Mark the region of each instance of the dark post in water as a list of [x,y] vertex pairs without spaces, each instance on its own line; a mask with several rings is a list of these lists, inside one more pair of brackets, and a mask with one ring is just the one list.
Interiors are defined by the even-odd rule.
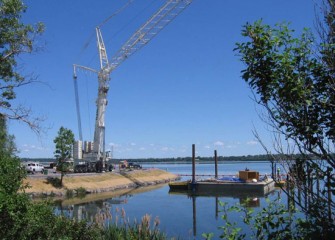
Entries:
[[192,196],[193,216],[193,236],[195,237],[197,234],[197,226],[196,226],[197,224],[196,219],[197,221],[196,210],[196,197],[194,196]]
[[218,165],[217,154],[217,150],[214,150],[214,154],[215,168],[215,179],[219,178],[218,177]]
[[192,144],[192,184],[195,184],[195,144]]

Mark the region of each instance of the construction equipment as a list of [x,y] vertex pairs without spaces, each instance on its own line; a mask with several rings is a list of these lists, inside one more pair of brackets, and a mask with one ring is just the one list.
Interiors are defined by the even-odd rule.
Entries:
[[145,45],[152,39],[190,4],[193,0],[168,0],[158,11],[129,38],[109,61],[106,49],[101,32],[100,27],[96,27],[96,31],[97,43],[100,61],[100,69],[96,70],[85,66],[74,64],[74,76],[73,74],[75,88],[79,133],[80,140],[76,149],[79,151],[82,149],[82,135],[80,114],[79,105],[77,85],[77,69],[88,71],[98,74],[98,95],[96,103],[97,111],[95,125],[93,147],[88,151],[84,151],[81,157],[80,152],[75,160],[75,169],[85,169],[82,165],[89,166],[85,168],[91,170],[91,166],[95,164],[97,166],[102,163],[102,170],[107,169],[106,163],[108,160],[105,149],[105,114],[107,103],[107,95],[109,88],[110,75],[113,70],[117,68],[120,64]]

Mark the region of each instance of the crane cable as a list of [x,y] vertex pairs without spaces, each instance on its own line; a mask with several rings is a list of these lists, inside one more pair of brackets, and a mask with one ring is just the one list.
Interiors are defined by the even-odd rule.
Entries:
[[[152,0],[134,16],[130,19],[127,23],[120,27],[120,29],[113,34],[109,40],[105,41],[106,45],[110,44],[115,37],[116,37],[122,32],[126,29],[142,15],[146,11],[151,7],[152,7],[156,0]],[[103,26],[106,23],[113,17],[120,13],[128,7],[134,0],[129,0],[125,5],[118,10],[105,20],[99,25],[97,27],[99,28]],[[94,57],[92,57],[90,61],[90,63],[93,61]]]
[[117,31],[113,36],[114,37],[120,33],[121,32],[125,30],[128,26],[134,22],[135,22],[136,19],[151,7],[154,3],[154,1],[150,1],[152,2],[148,4],[142,9],[134,16],[124,25],[120,28],[121,29]]
[[73,78],[74,82],[75,98],[76,107],[77,113],[78,129],[79,133],[79,140],[81,141],[83,140],[82,133],[81,117],[80,110],[80,105],[79,100],[78,89],[77,78],[75,77]]
[[[96,27],[100,28],[112,18],[119,14],[120,13],[128,7],[134,0],[128,0],[128,2],[120,8],[113,13],[112,15],[107,18],[101,23]],[[96,35],[95,31],[91,33],[91,34],[85,42],[82,47],[78,55],[77,59],[80,59],[80,57],[82,54],[88,47],[91,43],[93,39],[94,39]],[[94,61],[91,58],[91,60],[90,62]],[[95,57],[91,57],[93,58]],[[77,62],[79,62],[78,60]]]
[[129,0],[128,2],[115,12],[110,16],[107,18],[101,23],[96,27],[99,28],[100,28],[112,18],[117,15],[129,6],[134,0]]
[[87,107],[88,117],[89,133],[89,139],[92,139],[92,131],[91,118],[90,101],[90,97],[88,83],[88,73],[85,74],[86,91]]

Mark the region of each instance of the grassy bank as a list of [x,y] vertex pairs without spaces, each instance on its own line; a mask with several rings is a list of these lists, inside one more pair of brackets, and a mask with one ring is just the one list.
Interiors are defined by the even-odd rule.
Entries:
[[161,183],[168,182],[177,178],[177,176],[162,170],[156,169],[151,169],[147,170],[138,170],[119,173],[109,172],[90,175],[74,176],[70,174],[64,176],[63,183],[63,187],[59,187],[58,182],[59,177],[56,177],[52,175],[40,176],[30,176],[23,181],[31,187],[26,189],[26,193],[32,194],[34,196],[52,195],[57,196],[64,196],[67,190],[73,190],[81,188],[85,189],[87,193],[95,193],[108,192],[122,189],[133,188],[143,186],[153,185]]

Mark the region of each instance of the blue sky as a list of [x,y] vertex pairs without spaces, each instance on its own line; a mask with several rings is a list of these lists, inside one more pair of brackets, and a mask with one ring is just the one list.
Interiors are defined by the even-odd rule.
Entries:
[[[194,0],[190,6],[148,44],[112,72],[106,117],[106,150],[113,149],[114,158],[182,157],[191,155],[191,144],[196,144],[197,156],[212,156],[215,149],[222,156],[264,154],[264,150],[254,138],[252,131],[255,127],[267,145],[271,148],[271,135],[257,115],[258,107],[251,99],[252,94],[246,83],[240,78],[243,65],[233,51],[236,42],[245,41],[241,36],[242,26],[247,22],[253,22],[261,18],[266,23],[272,25],[279,22],[291,22],[291,26],[298,33],[305,27],[314,28],[315,4],[320,1],[306,0]],[[17,101],[31,107],[36,115],[47,117],[43,124],[48,130],[41,136],[37,136],[23,123],[9,122],[9,131],[16,136],[16,141],[21,157],[53,157],[54,147],[53,140],[61,126],[72,129],[78,139],[78,131],[72,74],[72,64],[76,63],[97,69],[99,62],[95,36],[95,27],[125,4],[126,0],[110,1],[76,0],[78,1],[27,0],[28,9],[23,18],[26,23],[43,22],[47,29],[37,43],[44,46],[44,50],[33,55],[20,57],[25,73],[34,72],[43,83],[27,86],[18,90]],[[134,0],[130,7],[112,19],[101,28],[108,54],[110,58],[121,45],[165,1],[157,0]],[[82,115],[83,137],[88,140],[93,139],[95,108],[95,100],[97,93],[97,77],[91,73],[79,72],[78,77]]]

